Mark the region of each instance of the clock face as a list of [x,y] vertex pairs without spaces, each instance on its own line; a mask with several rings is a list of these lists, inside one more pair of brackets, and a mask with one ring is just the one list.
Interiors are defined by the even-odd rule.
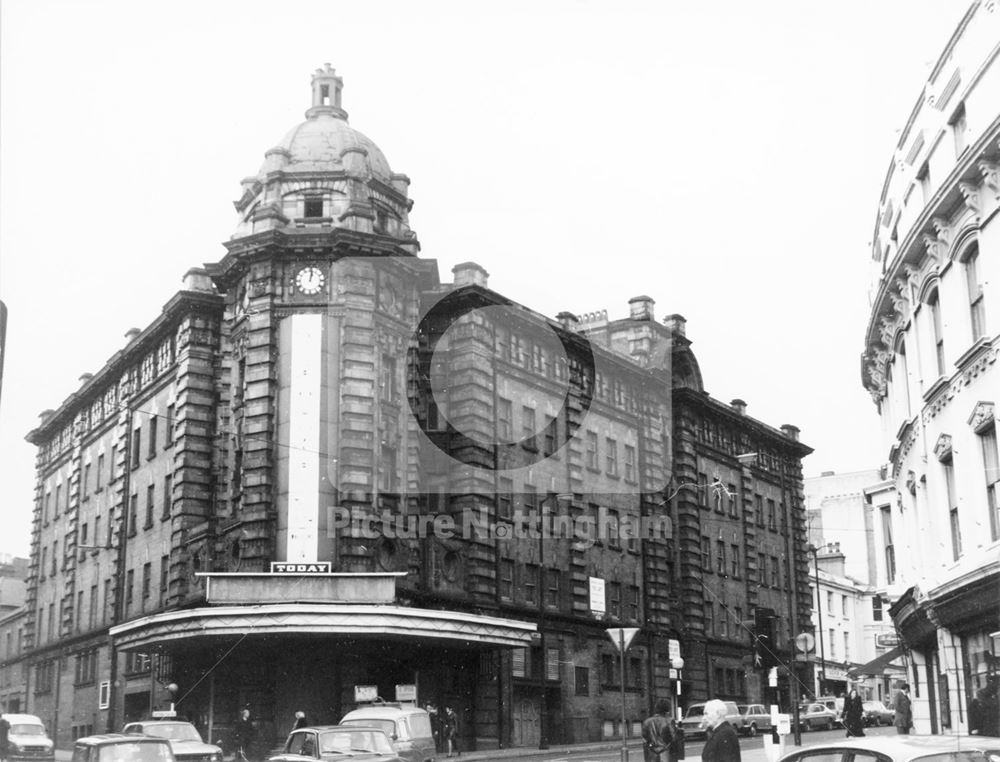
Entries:
[[322,271],[317,267],[313,266],[309,266],[301,269],[297,274],[295,278],[295,282],[296,286],[301,293],[311,295],[317,294],[323,289],[325,282],[325,277]]

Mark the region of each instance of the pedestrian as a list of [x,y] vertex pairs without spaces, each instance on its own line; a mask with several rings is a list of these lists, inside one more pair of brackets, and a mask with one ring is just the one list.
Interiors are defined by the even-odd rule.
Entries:
[[992,674],[987,680],[987,685],[979,692],[980,706],[979,728],[980,734],[990,736],[1000,736],[1000,683],[1000,678]]
[[909,685],[902,682],[894,698],[893,707],[895,715],[894,720],[894,724],[898,734],[910,734],[910,730],[913,726],[911,700],[909,696]]
[[309,724],[303,711],[299,710],[300,711],[296,711],[294,715],[295,719],[292,730],[296,730],[303,727],[307,727]]
[[442,725],[444,740],[446,746],[448,758],[454,755],[460,756],[458,718],[453,708],[449,706],[446,706]]
[[673,737],[671,723],[669,716],[670,708],[668,701],[661,699],[656,702],[654,713],[642,722],[641,731],[643,742],[644,762],[661,762],[661,754],[668,753],[667,762],[673,762],[669,754],[671,744]]
[[852,688],[848,696],[845,701],[843,711],[843,721],[849,737],[855,736],[860,737],[865,735],[863,727],[864,725],[864,708],[862,699],[856,688]]
[[0,713],[0,759],[4,762],[8,759],[9,745],[9,740],[10,722]]
[[240,718],[236,723],[234,727],[233,734],[235,749],[235,759],[239,762],[250,760],[253,753],[253,747],[256,736],[256,731],[251,720],[250,709],[244,708],[240,714]]
[[728,710],[724,702],[714,698],[705,704],[703,712],[703,721],[711,732],[702,752],[702,762],[741,762],[740,746],[737,731],[727,719]]

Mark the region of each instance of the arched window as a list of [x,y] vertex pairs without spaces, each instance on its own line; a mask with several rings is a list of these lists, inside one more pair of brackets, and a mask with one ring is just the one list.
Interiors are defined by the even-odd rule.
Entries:
[[980,280],[978,268],[979,251],[978,246],[974,244],[963,258],[968,289],[972,339],[976,341],[986,335],[985,304],[982,284]]
[[941,311],[938,291],[936,287],[928,296],[926,302],[927,306],[930,311],[930,318],[933,342],[935,350],[936,368],[938,376],[945,376],[945,361],[943,335],[941,316]]

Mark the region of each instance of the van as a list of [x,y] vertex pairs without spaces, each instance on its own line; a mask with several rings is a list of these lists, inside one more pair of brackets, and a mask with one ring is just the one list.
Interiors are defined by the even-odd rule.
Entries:
[[10,725],[8,736],[8,760],[19,762],[23,760],[39,760],[51,762],[54,758],[54,743],[47,735],[44,725],[39,717],[27,714],[4,713],[3,716]]
[[435,762],[436,748],[429,713],[424,709],[411,705],[387,702],[374,704],[356,709],[346,714],[341,720],[340,725],[352,725],[382,728],[389,738],[397,755],[405,762]]

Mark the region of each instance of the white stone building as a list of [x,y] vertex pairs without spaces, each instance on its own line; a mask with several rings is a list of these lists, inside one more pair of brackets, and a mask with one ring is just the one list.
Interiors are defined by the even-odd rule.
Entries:
[[969,703],[996,673],[1000,631],[1000,464],[997,453],[996,403],[1000,386],[997,358],[1000,347],[1000,68],[997,43],[1000,38],[1000,11],[993,2],[972,3],[933,67],[900,134],[881,193],[873,233],[871,310],[862,359],[863,383],[872,395],[881,418],[892,486],[872,489],[881,559],[885,565],[893,619],[907,650],[917,732],[945,733],[968,729]]

